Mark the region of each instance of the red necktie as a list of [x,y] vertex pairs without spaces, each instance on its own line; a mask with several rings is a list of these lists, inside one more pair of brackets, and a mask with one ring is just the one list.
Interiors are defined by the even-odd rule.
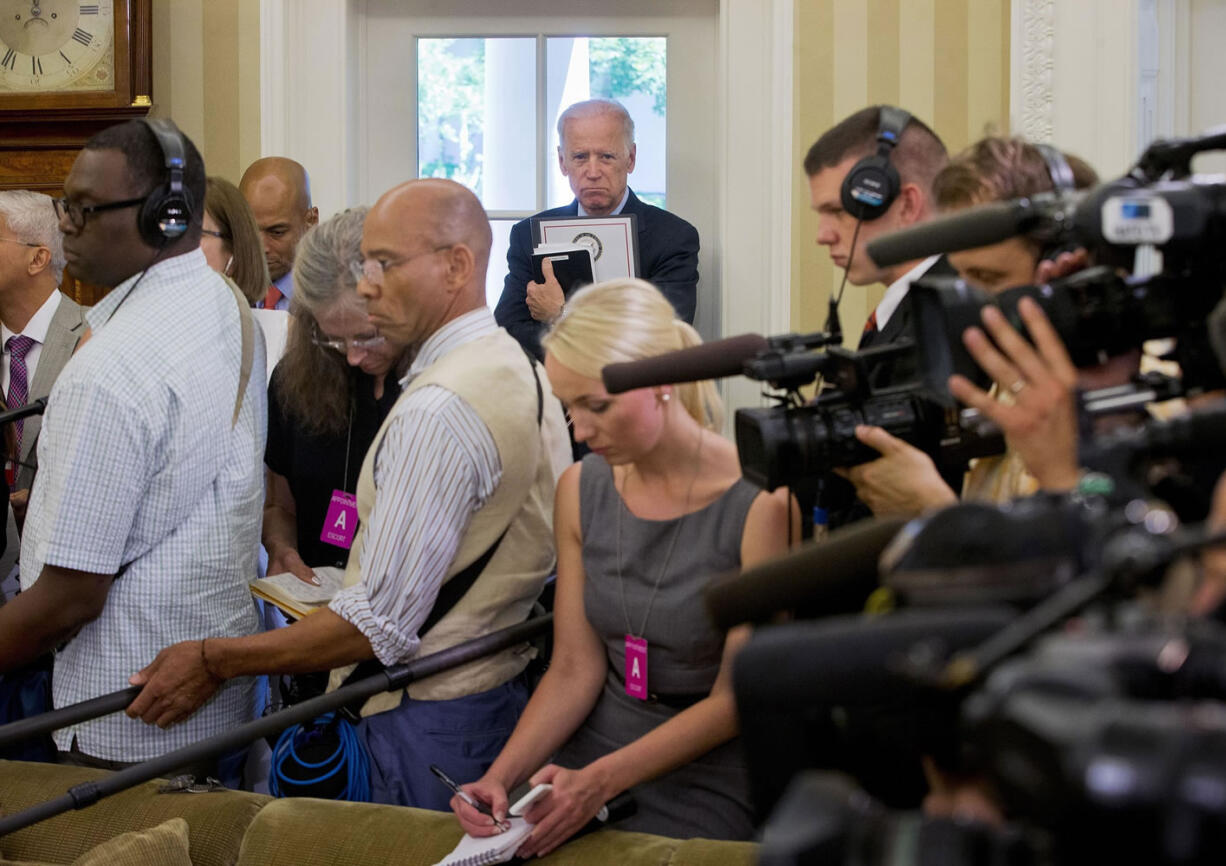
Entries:
[[276,309],[276,306],[283,296],[282,292],[274,285],[270,286],[263,302],[263,308],[269,310]]
[[865,334],[874,333],[878,331],[876,312],[877,312],[875,308],[864,326],[863,333]]

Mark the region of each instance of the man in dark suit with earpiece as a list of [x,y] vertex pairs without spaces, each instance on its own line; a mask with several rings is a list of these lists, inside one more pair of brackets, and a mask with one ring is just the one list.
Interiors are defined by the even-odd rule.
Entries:
[[[943,142],[927,125],[898,107],[882,105],[861,109],[825,132],[811,147],[803,163],[811,193],[811,205],[818,215],[817,244],[827,247],[834,263],[845,272],[845,281],[857,287],[883,283],[889,287],[866,324],[858,346],[862,349],[894,342],[911,334],[911,312],[907,297],[911,282],[928,273],[955,273],[940,256],[884,268],[877,267],[864,251],[869,240],[918,224],[934,216],[932,181],[949,159]],[[873,385],[879,387],[906,382],[916,371],[910,358],[881,364],[873,370]]]
[[533,282],[531,222],[537,218],[587,216],[636,215],[639,276],[655,285],[672,302],[678,317],[692,324],[696,307],[698,236],[696,229],[682,218],[639,200],[628,186],[628,176],[634,169],[636,154],[633,120],[619,102],[596,98],[571,105],[558,117],[559,165],[576,197],[569,205],[544,211],[512,227],[504,289],[495,311],[496,320],[532,354],[543,360],[539,339],[544,329],[562,313],[565,297],[547,262],[542,283]]

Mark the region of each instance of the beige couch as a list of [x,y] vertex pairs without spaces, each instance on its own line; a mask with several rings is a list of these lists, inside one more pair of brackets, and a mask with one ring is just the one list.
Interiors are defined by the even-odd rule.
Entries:
[[[68,864],[121,833],[155,827],[176,816],[186,820],[191,863],[195,866],[280,866],[322,866],[326,864],[397,864],[401,866],[429,866],[444,857],[460,839],[460,830],[449,814],[397,807],[298,798],[281,800],[244,792],[185,793],[161,794],[155,781],[102,800],[85,810],[65,813],[0,839],[0,863]],[[565,864],[597,864],[674,866],[747,866],[755,862],[755,844],[694,840],[683,841],[605,829],[572,842],[540,862],[549,866]],[[107,775],[102,771],[55,765],[0,761],[0,813],[9,814],[65,793],[71,786]],[[147,855],[127,862],[150,863]],[[112,855],[107,862],[123,863]]]

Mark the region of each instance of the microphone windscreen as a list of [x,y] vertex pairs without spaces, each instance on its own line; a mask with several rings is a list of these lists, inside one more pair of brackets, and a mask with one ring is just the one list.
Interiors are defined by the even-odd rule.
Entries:
[[1015,202],[999,202],[970,208],[962,212],[928,221],[914,227],[879,237],[867,244],[867,254],[878,267],[885,267],[925,258],[929,256],[990,245],[1018,235],[1030,209]]
[[768,348],[767,340],[759,334],[747,333],[644,359],[607,365],[602,370],[602,378],[607,392],[614,394],[645,387],[707,380],[741,374],[744,363]]
[[822,616],[861,611],[866,599],[879,584],[879,560],[882,553],[906,522],[900,518],[880,518],[861,522],[834,531],[827,538],[809,544],[793,552],[740,573],[716,580],[706,591],[707,606],[717,627],[725,629],[747,622],[754,623],[767,621],[780,611],[800,609],[816,612]]

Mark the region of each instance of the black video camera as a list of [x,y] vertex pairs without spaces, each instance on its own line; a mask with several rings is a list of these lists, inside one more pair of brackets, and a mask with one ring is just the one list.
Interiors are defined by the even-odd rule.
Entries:
[[778,383],[797,371],[808,371],[809,380],[820,373],[829,387],[808,405],[794,399],[776,407],[738,410],[735,415],[735,436],[745,478],[767,490],[826,475],[832,468],[853,466],[881,456],[858,441],[853,431],[858,424],[875,425],[948,463],[962,463],[974,457],[1002,453],[1004,443],[999,435],[981,435],[977,428],[963,428],[956,406],[919,381],[877,388],[872,383],[874,368],[915,350],[910,340],[855,352],[831,346],[822,353],[790,357],[769,353],[745,364],[744,372],[748,377]]
[[[1002,451],[1001,439],[965,425],[947,388],[948,377],[955,372],[986,386],[987,377],[962,346],[962,331],[978,323],[982,306],[993,303],[1024,333],[1016,307],[1022,297],[1033,297],[1048,315],[1077,366],[1088,367],[1141,346],[1148,339],[1174,337],[1186,394],[1226,386],[1205,322],[1223,298],[1226,269],[1226,184],[1190,178],[1190,162],[1195,153],[1226,148],[1225,128],[1194,139],[1152,144],[1129,174],[1081,196],[1053,194],[981,206],[872,241],[867,252],[878,265],[892,265],[1025,236],[1049,246],[1082,245],[1093,251],[1097,266],[1046,285],[1018,287],[992,297],[956,278],[920,278],[908,291],[916,324],[915,341],[853,353],[831,348],[822,355],[774,356],[761,365],[746,364],[745,375],[794,389],[819,373],[833,386],[807,406],[794,397],[773,408],[738,410],[735,420],[737,443],[746,477],[767,489],[821,476],[833,468],[855,465],[878,456],[854,439],[855,424],[875,424],[921,449],[945,465]],[[916,382],[873,389],[874,369],[900,355],[911,354],[920,374]],[[1139,246],[1154,246],[1162,255],[1162,271],[1147,277],[1129,277]]]
[[[896,572],[886,580],[910,609],[870,620],[830,620],[764,628],[738,656],[734,677],[755,798],[761,809],[777,804],[765,832],[761,862],[772,864],[848,863],[1055,864],[1095,862],[1220,863],[1226,844],[1226,629],[1207,620],[1173,628],[1135,602],[1139,590],[1158,585],[1169,562],[1219,540],[1178,524],[1169,511],[1134,500],[1113,508],[1107,496],[1081,499],[1034,499],[1005,507],[959,506],[911,526],[906,552],[886,553]],[[872,802],[869,794],[803,771],[806,767],[849,772],[875,796],[887,797],[920,753],[989,792],[1010,824],[1000,831],[890,810]],[[1021,582],[1033,585],[1025,612],[1009,614]],[[989,525],[975,519],[984,510],[997,511],[992,538],[980,537]],[[1079,630],[1059,631],[1069,617],[1083,614]]]

